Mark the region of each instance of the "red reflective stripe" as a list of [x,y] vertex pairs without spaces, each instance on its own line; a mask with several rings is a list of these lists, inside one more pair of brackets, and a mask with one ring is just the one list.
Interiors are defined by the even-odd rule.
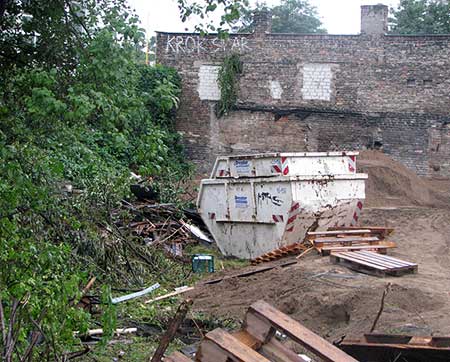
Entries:
[[281,173],[281,170],[279,166],[278,165],[274,165],[273,164],[272,169],[279,173]]
[[273,221],[278,222],[282,222],[284,220],[283,215],[272,215],[272,217]]
[[289,168],[287,165],[283,170],[283,174],[286,175],[289,173]]
[[293,226],[288,229],[286,229],[286,232],[292,232],[294,230],[294,226]]
[[362,202],[360,200],[357,204],[357,207],[361,210],[363,206]]
[[288,219],[287,224],[291,224],[292,222],[296,220],[297,216],[298,215],[294,215],[292,216]]
[[295,203],[294,206],[293,204],[290,210],[290,212],[292,212],[299,208],[299,203]]

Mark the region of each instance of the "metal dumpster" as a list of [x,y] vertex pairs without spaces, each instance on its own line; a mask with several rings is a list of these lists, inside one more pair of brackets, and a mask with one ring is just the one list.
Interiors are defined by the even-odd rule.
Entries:
[[[322,161],[315,163],[318,165],[316,174],[310,175],[258,177],[244,177],[232,178],[233,171],[231,167],[229,178],[215,178],[202,180],[197,205],[200,214],[224,255],[235,256],[241,258],[251,259],[279,247],[301,241],[308,230],[324,230],[331,226],[347,226],[355,223],[359,217],[365,196],[365,186],[366,174],[358,174],[347,169],[347,174],[333,174],[323,175],[319,173],[326,169],[326,156],[322,153]],[[251,158],[247,158],[254,165],[258,164]],[[310,160],[310,155],[303,157]],[[314,172],[310,167],[308,172]]]
[[225,156],[219,156],[216,160],[210,178],[225,178],[256,177],[290,176],[315,175],[356,174],[356,157],[359,152],[304,152],[302,153],[272,153],[249,155]]

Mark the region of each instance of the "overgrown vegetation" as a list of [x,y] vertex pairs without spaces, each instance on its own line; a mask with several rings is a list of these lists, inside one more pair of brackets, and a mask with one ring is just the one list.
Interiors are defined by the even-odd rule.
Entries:
[[253,9],[246,7],[241,10],[240,23],[234,26],[234,30],[240,32],[253,32],[253,16],[254,12],[263,10],[271,12],[272,18],[272,27],[271,32],[276,33],[297,33],[299,34],[326,33],[315,6],[311,5],[311,2],[307,0],[281,0],[279,5],[269,6],[264,2],[257,1]]
[[238,54],[232,54],[225,57],[219,70],[218,77],[218,82],[221,95],[217,107],[217,112],[218,117],[229,114],[228,113],[236,103],[238,96],[239,85],[238,81],[243,69],[243,65]]
[[[130,171],[152,180],[168,195],[173,184],[189,176],[191,168],[184,160],[177,133],[173,129],[172,121],[180,90],[180,79],[173,69],[160,66],[149,67],[142,64],[143,33],[137,25],[138,21],[123,0],[103,0],[98,2],[64,1],[2,2],[0,50],[1,63],[0,82],[0,350],[4,361],[57,360],[70,357],[70,353],[78,342],[72,332],[87,330],[89,315],[75,306],[80,297],[81,290],[90,275],[95,274],[107,283],[127,280],[126,276],[118,277],[118,266],[126,262],[119,251],[124,245],[123,235],[113,226],[119,219],[127,220],[127,212],[118,208],[120,200],[129,196]],[[166,261],[156,252],[150,252],[157,268]],[[114,319],[105,308],[103,322],[105,329]],[[150,267],[144,272],[153,273]]]
[[450,2],[447,0],[401,0],[396,8],[391,8],[391,12],[392,16],[389,20],[390,24],[390,32],[394,34],[450,34]]

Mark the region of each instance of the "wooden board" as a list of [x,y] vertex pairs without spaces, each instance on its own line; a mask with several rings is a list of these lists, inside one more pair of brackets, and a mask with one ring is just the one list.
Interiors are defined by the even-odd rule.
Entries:
[[230,358],[235,361],[250,362],[271,362],[265,358],[230,334],[222,329],[218,328],[206,334],[205,338],[202,343],[196,357],[196,361],[207,362],[213,362],[226,361]]
[[343,243],[362,242],[376,242],[381,240],[376,236],[370,236],[366,237],[362,236],[357,236],[355,237],[322,237],[316,238],[312,240],[315,246],[317,244],[339,243]]
[[330,253],[334,251],[338,252],[343,251],[374,251],[379,253],[386,254],[387,250],[391,248],[396,248],[397,246],[395,242],[384,241],[379,244],[373,245],[354,245],[346,246],[334,245],[321,247],[317,247],[316,250],[323,256],[329,255]]
[[365,273],[378,275],[382,276],[387,275],[395,275],[397,276],[408,273],[416,273],[418,269],[417,264],[409,262],[389,256],[367,251],[359,251],[339,252],[333,251],[330,255],[330,260],[336,264],[341,264],[350,268],[351,269]]
[[[324,339],[303,326],[299,323],[270,305],[263,301],[258,301],[251,305],[247,313],[248,314],[252,314],[261,321],[265,323],[269,326],[281,331],[291,338],[291,339],[300,344],[313,353],[324,360],[330,362],[358,362],[356,360]],[[252,326],[248,324],[248,318],[246,329],[250,331]]]
[[281,264],[273,265],[262,267],[248,271],[221,278],[201,282],[201,284],[215,284],[220,282],[224,280],[224,279],[237,278],[247,277],[256,274],[268,271],[277,268],[282,268],[296,264],[298,264],[296,260],[292,260]]
[[362,235],[371,234],[371,230],[369,229],[355,229],[353,230],[331,230],[323,231],[307,232],[307,239],[313,239],[320,236],[326,236],[347,235]]
[[420,361],[446,362],[450,361],[450,337],[439,337],[429,336],[423,337],[419,336],[397,335],[373,334],[367,334],[358,339],[354,339],[346,338],[340,343],[340,347],[356,358],[361,360],[388,361],[394,360],[400,354],[405,360]]
[[269,359],[270,361],[275,362],[306,362],[306,360],[293,351],[284,346],[281,342],[277,341],[274,337],[269,342],[263,345],[258,352]]
[[237,339],[242,343],[255,350],[259,349],[261,346],[261,342],[256,338],[249,333],[244,329],[231,333],[232,336]]

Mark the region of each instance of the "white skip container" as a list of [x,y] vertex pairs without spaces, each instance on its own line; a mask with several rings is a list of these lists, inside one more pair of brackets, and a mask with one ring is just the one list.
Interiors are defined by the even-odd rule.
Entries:
[[[353,162],[357,153],[334,153],[329,157],[331,166],[324,165],[327,161],[327,153],[313,153],[314,157],[309,154],[269,154],[268,158],[261,155],[245,156],[251,163],[257,175],[268,168],[264,165],[256,166],[261,159],[265,160],[269,163],[273,162],[273,155],[292,155],[291,166],[295,160],[297,164],[308,164],[302,159],[311,160],[320,155],[320,162],[315,158],[316,174],[309,166],[310,175],[282,176],[278,175],[254,177],[238,176],[232,179],[233,167],[229,168],[231,174],[226,178],[214,178],[202,180],[197,203],[198,210],[221,251],[225,255],[247,259],[251,259],[282,246],[302,241],[307,231],[324,230],[331,226],[350,226],[358,220],[365,197],[365,186],[366,174],[359,174],[354,170],[350,171],[345,159],[346,167],[341,167],[343,174],[321,174],[323,170],[337,169],[343,158],[352,156]],[[229,166],[240,158],[228,160]],[[215,163],[220,166],[221,157]],[[302,173],[299,167],[296,173]],[[216,166],[213,172],[218,171]]]
[[217,157],[210,178],[225,178],[260,177],[314,175],[323,175],[356,174],[356,157],[359,152],[305,152],[303,153],[269,153],[252,155],[222,156]]

